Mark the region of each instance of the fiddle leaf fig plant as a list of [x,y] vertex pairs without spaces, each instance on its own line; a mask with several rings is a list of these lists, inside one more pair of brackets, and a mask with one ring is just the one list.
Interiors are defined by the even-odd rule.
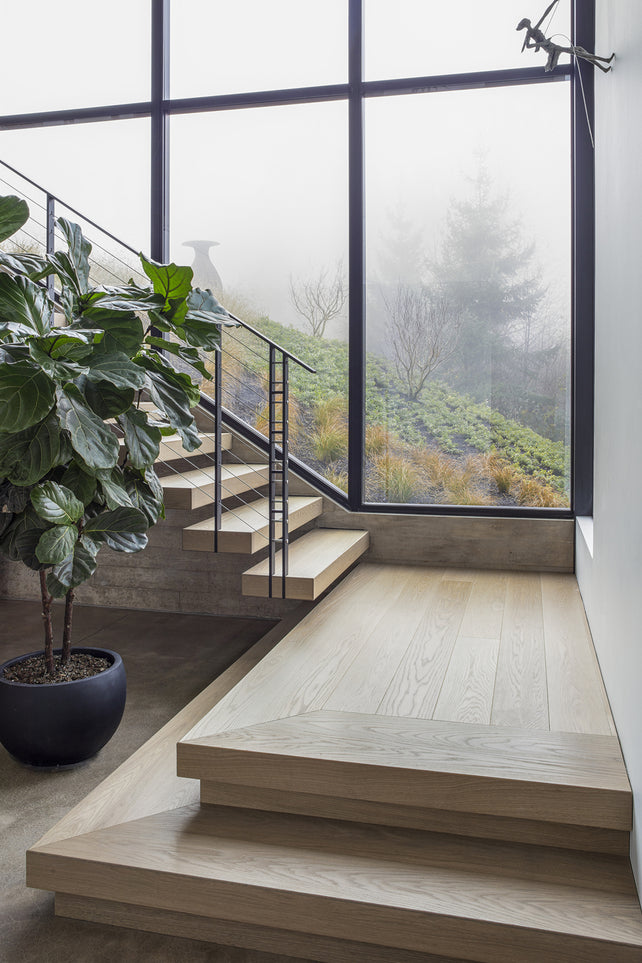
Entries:
[[[222,325],[235,323],[210,292],[192,288],[192,268],[159,264],[140,256],[148,287],[130,282],[117,287],[92,287],[89,278],[91,245],[77,225],[60,218],[57,223],[66,241],[66,250],[43,256],[0,252],[0,553],[39,572],[45,637],[44,654],[49,675],[55,677],[51,605],[54,598],[66,597],[61,663],[70,660],[73,592],[96,571],[98,554],[105,545],[116,551],[134,553],[146,547],[148,529],[164,516],[162,488],[154,469],[163,435],[178,433],[185,449],[193,452],[201,444],[191,409],[200,399],[199,387],[184,369],[187,364],[205,378],[211,377],[198,351],[219,349]],[[30,218],[27,204],[16,196],[0,197],[0,242],[10,238]],[[42,281],[53,274],[57,280],[54,298]],[[159,414],[151,415],[141,404],[144,397],[151,399]],[[178,359],[182,370],[175,368],[171,359]]]

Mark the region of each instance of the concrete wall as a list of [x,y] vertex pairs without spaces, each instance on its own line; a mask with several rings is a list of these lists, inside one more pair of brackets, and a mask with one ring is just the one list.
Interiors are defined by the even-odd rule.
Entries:
[[642,121],[642,5],[639,0],[597,0],[596,49],[599,54],[617,53],[613,72],[605,75],[596,70],[596,360],[595,497],[592,553],[578,526],[577,574],[633,788],[635,809],[632,859],[640,892],[642,888]]

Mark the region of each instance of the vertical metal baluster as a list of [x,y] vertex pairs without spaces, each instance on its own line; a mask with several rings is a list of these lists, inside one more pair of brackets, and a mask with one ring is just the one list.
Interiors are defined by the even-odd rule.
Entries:
[[214,551],[218,552],[219,540],[219,533],[221,525],[222,506],[222,398],[222,338],[220,349],[214,353],[215,379],[215,472],[214,539]]
[[281,535],[282,543],[282,598],[286,598],[286,581],[288,573],[289,518],[288,493],[289,471],[289,360],[284,354],[282,360],[282,482],[281,487],[282,531]]
[[[46,198],[46,250],[47,254],[53,254],[55,249],[55,201],[54,197],[47,193]],[[49,275],[46,280],[47,292],[48,296],[53,300],[55,292],[54,283],[55,280],[54,275]]]
[[275,392],[276,356],[275,347],[271,344],[269,348],[269,390],[268,413],[269,454],[268,477],[269,523],[269,597],[273,597],[273,580],[275,572],[276,550],[276,530],[275,521],[276,473],[275,404]]

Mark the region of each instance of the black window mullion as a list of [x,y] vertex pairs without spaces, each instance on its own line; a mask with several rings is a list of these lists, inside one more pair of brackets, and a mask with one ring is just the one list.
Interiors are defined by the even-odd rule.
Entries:
[[169,34],[170,0],[152,0],[151,114],[151,227],[150,249],[152,258],[165,264],[169,259],[169,118],[166,108],[166,102],[169,98]]
[[363,0],[349,0],[349,133],[348,138],[349,162],[349,442],[348,465],[348,497],[351,510],[358,511],[363,504],[363,462],[365,427],[365,288],[364,174],[363,71]]

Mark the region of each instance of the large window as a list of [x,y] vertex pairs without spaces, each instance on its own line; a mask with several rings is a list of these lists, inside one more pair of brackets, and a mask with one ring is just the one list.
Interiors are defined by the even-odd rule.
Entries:
[[[571,162],[581,163],[591,112],[590,71],[584,74],[585,107],[573,110],[575,66],[567,58],[547,74],[545,53],[521,49],[526,35],[516,28],[523,13],[512,0],[395,0],[153,0],[123,14],[120,1],[95,24],[93,7],[67,19],[44,8],[31,44],[29,84],[5,83],[5,116],[0,118],[0,156],[134,246],[193,266],[199,283],[214,288],[229,308],[314,367],[318,373],[293,375],[291,412],[293,453],[327,481],[331,493],[355,510],[456,511],[485,514],[568,512],[579,477],[591,463],[587,443],[583,468],[573,476],[573,441],[588,435],[573,425],[573,410],[587,417],[590,372],[571,378],[574,353],[590,320],[590,244],[577,219],[590,195],[590,156],[573,188]],[[259,430],[265,423],[265,359],[245,337],[228,331],[228,381],[224,403]],[[576,14],[573,0],[560,0],[541,24],[547,35],[570,37]],[[577,6],[576,43],[591,44],[592,3]],[[41,36],[58,52],[54,78],[46,56],[37,56]],[[27,13],[18,5],[11,16],[13,34],[20,34]],[[142,226],[151,212],[151,238],[143,237]],[[573,245],[586,264],[573,268]]]

